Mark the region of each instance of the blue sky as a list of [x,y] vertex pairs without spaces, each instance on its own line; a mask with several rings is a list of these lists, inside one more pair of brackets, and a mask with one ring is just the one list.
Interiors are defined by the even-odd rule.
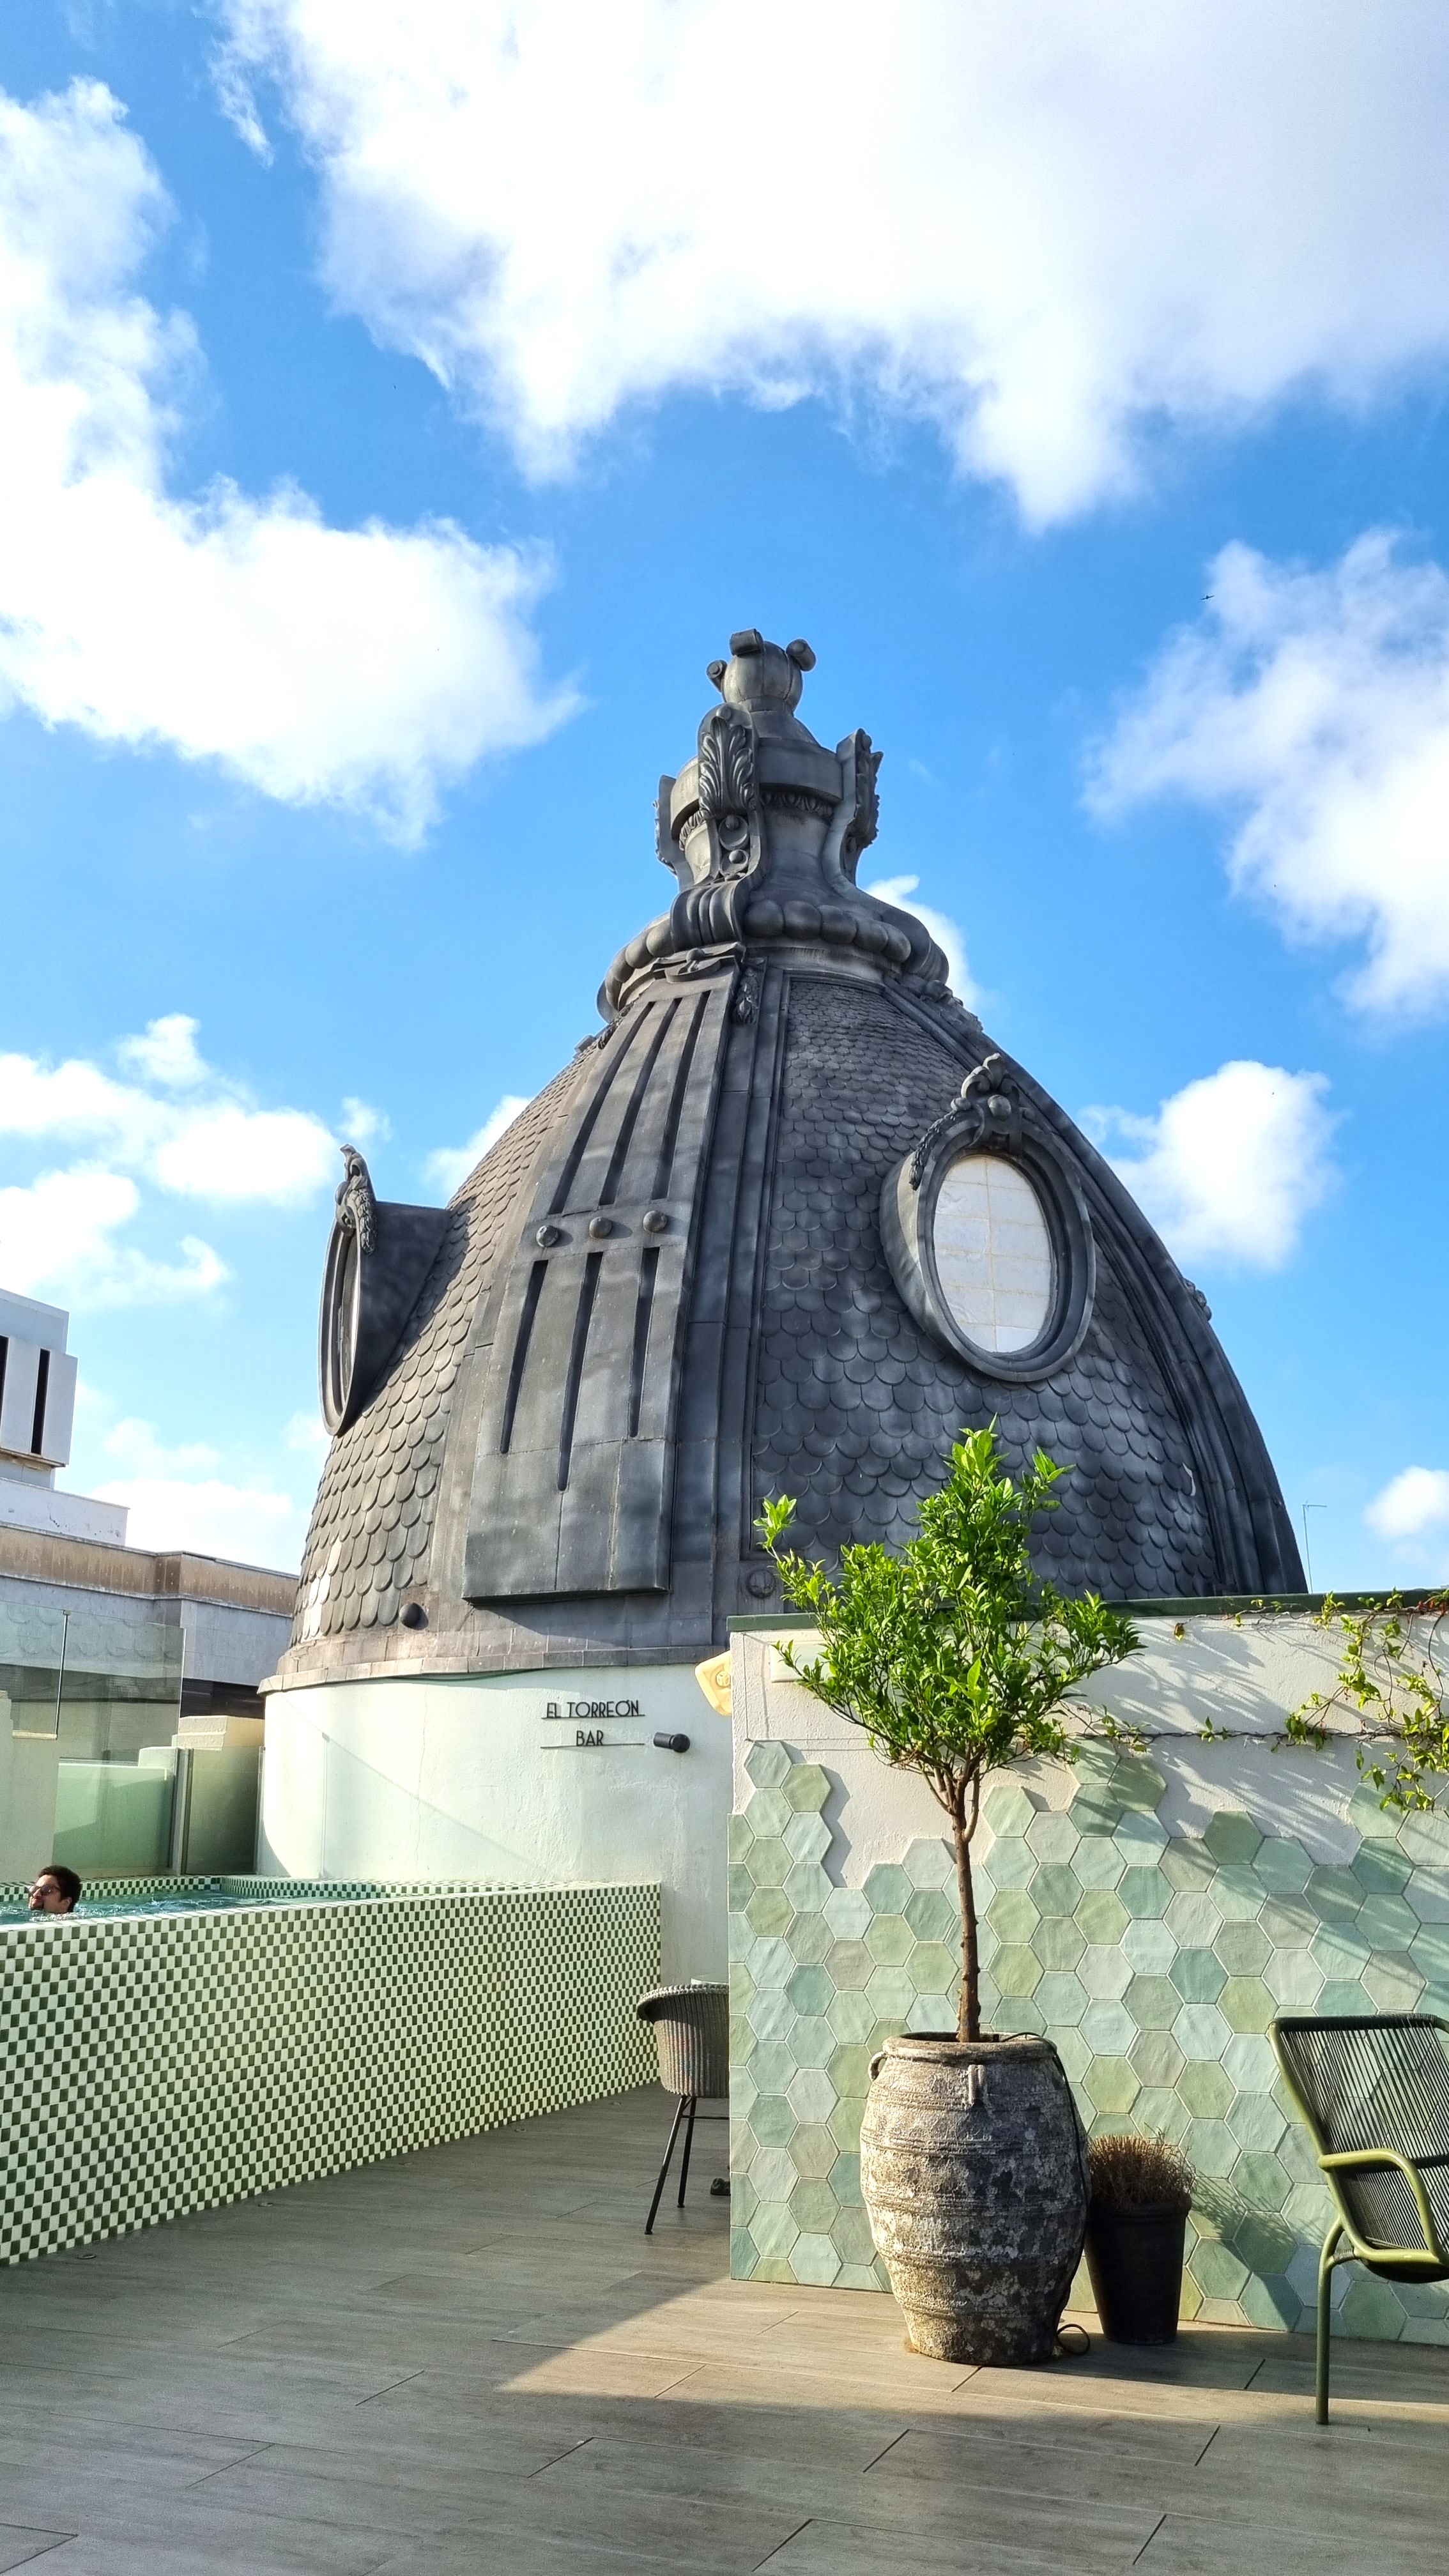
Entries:
[[808,637],[820,657],[801,712],[826,741],[862,723],[885,753],[876,870],[955,923],[986,1026],[1107,1144],[1210,1302],[1296,1512],[1308,1501],[1315,1580],[1379,1584],[1449,1572],[1449,1413],[1442,1386],[1449,937],[1449,181],[1442,152],[1449,26],[1423,7],[1183,7],[1160,14],[1039,0],[1007,13],[621,0],[612,12],[419,0],[406,10],[314,0],[33,0],[0,23],[0,846],[7,937],[0,1044],[0,1283],[71,1306],[84,1390],[70,1485],[129,1499],[134,1537],[295,1563],[316,1472],[314,1323],[339,1135],[364,1142],[382,1195],[433,1198],[494,1112],[547,1080],[587,1028],[608,958],[665,900],[651,844],[654,782],[685,759],[731,628]]

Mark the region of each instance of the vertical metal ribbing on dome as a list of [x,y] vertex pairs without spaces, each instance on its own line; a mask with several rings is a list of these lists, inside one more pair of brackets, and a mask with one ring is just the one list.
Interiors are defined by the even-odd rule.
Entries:
[[706,1165],[736,975],[723,960],[711,973],[668,977],[635,1004],[603,1050],[537,1181],[496,1308],[481,1418],[465,1564],[465,1589],[474,1600],[668,1588],[678,1379],[702,1176]]

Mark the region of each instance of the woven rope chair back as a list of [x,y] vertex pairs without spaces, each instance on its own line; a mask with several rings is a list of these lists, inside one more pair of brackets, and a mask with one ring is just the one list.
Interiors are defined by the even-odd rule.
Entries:
[[[1311,2119],[1321,2154],[1386,2147],[1419,2167],[1438,2230],[1449,2222],[1449,2063],[1441,2031],[1432,2020],[1415,2015],[1279,2024],[1280,2042]],[[1423,2235],[1410,2188],[1403,2175],[1390,2171],[1337,2178],[1359,2238],[1378,2247],[1419,2246]]]
[[728,1987],[722,1984],[685,1986],[659,1990],[642,1998],[637,2008],[640,2018],[652,2024],[657,2047],[660,2083],[668,2093],[701,2098],[724,2098],[729,2090]]

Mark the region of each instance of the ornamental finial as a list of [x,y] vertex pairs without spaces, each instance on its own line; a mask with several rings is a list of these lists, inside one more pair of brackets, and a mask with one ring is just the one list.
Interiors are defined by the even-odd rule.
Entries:
[[729,661],[716,660],[707,665],[707,674],[728,705],[760,715],[772,712],[792,716],[799,702],[805,674],[815,666],[816,656],[808,643],[798,637],[783,647],[765,640],[756,628],[731,634]]

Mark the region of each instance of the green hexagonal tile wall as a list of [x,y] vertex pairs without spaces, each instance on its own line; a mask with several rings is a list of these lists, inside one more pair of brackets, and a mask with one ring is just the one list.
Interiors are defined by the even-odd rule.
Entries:
[[[1047,2031],[1059,2049],[1088,2129],[1148,2127],[1182,2143],[1199,2171],[1184,2287],[1185,2315],[1306,2331],[1327,2204],[1308,2139],[1282,2088],[1264,2031],[1275,2011],[1449,2010],[1449,1819],[1388,1817],[1362,1792],[1349,1812],[1360,1842],[1350,1864],[1317,1864],[1296,1838],[1267,1835],[1242,1812],[1219,1811],[1198,1835],[1168,1836],[1158,1814],[1166,1783],[1150,1760],[1089,1747],[1067,1807],[1055,1810],[1017,1779],[993,1783],[984,1805],[994,1843],[976,1860],[985,2012],[999,2026]],[[953,2027],[959,1922],[953,1854],[945,1838],[914,1840],[899,1859],[876,1862],[861,1889],[835,1886],[828,1873],[827,1773],[776,1742],[752,1745],[745,1766],[751,1790],[729,1827],[734,2275],[865,2289],[886,2287],[859,2195],[858,2139],[873,2054],[892,2032]],[[1339,2278],[1344,2332],[1449,2343],[1446,2295],[1349,2275]]]

